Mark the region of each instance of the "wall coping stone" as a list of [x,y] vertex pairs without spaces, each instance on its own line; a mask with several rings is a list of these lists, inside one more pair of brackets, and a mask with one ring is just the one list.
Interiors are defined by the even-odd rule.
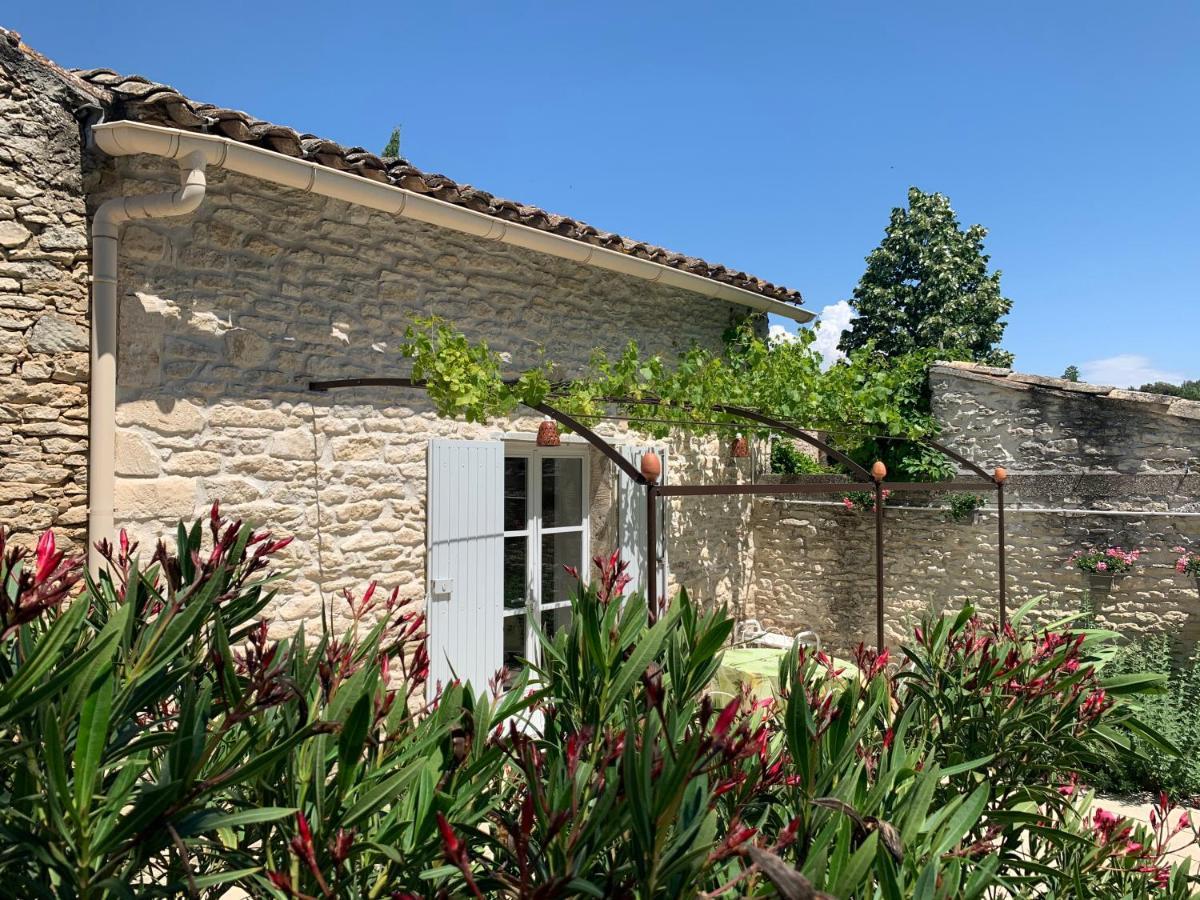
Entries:
[[1168,395],[1116,388],[1112,386],[1096,385],[1084,382],[1074,382],[1061,378],[1014,372],[1008,369],[959,361],[935,361],[930,368],[930,374],[939,374],[962,379],[988,383],[1014,390],[1042,389],[1094,397],[1102,399],[1140,404],[1162,414],[1183,418],[1200,419],[1200,401],[1193,401]]

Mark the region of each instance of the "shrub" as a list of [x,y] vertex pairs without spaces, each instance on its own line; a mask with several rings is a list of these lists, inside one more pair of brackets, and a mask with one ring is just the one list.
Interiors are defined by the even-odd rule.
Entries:
[[1190,551],[1184,547],[1176,547],[1172,549],[1179,555],[1175,564],[1175,570],[1180,574],[1188,575],[1200,578],[1200,553]]
[[[1106,666],[1106,672],[1118,674],[1146,671],[1157,673],[1166,680],[1168,687],[1164,693],[1138,698],[1139,717],[1179,748],[1200,748],[1200,652],[1194,649],[1189,657],[1181,659],[1170,637],[1161,635],[1135,641],[1122,648]],[[1200,759],[1191,751],[1176,755],[1159,753],[1157,747],[1135,736],[1133,740],[1133,753],[1115,755],[1106,762],[1104,786],[1123,791],[1164,791],[1174,798],[1185,800],[1200,796]]]
[[[852,511],[859,508],[869,512],[875,510],[875,493],[871,491],[852,491],[844,494],[841,501],[845,509]],[[890,490],[884,489],[881,495],[885,504],[890,496]]]
[[963,521],[970,520],[976,510],[986,505],[986,498],[981,495],[969,492],[955,492],[947,495],[947,505],[951,518],[956,521]]
[[8,896],[39,897],[179,896],[221,890],[234,883],[257,894],[364,896],[377,885],[416,883],[441,860],[437,815],[478,822],[489,807],[486,791],[503,763],[499,751],[460,738],[521,707],[519,692],[495,709],[457,685],[447,688],[435,708],[414,715],[409,706],[426,675],[421,616],[371,589],[350,604],[356,627],[341,640],[323,636],[310,645],[302,630],[293,640],[272,642],[260,616],[272,597],[269,563],[288,542],[223,519],[213,506],[208,549],[202,548],[202,527],[180,528],[172,552],[161,542],[145,569],[124,535],[119,548],[102,547],[109,569],[66,603],[81,575],[80,560],[64,560],[47,535],[32,560],[0,539],[0,614],[5,625],[0,653],[0,736],[8,750],[0,756],[0,873]]
[[1130,705],[1117,702],[1117,697],[1161,687],[1161,676],[1132,674],[1102,679],[1093,659],[1094,648],[1108,639],[1108,632],[1047,629],[1040,633],[1020,627],[1029,605],[1014,614],[1003,635],[984,625],[967,609],[953,619],[943,618],[916,629],[915,641],[903,649],[912,666],[896,676],[911,697],[924,734],[931,736],[933,756],[946,767],[970,763],[991,787],[994,801],[1002,807],[1009,802],[1034,802],[1042,809],[1063,809],[1065,795],[1058,789],[1073,776],[1086,779],[1109,755],[1122,752],[1124,744],[1111,729],[1122,726],[1170,748],[1133,715]]
[[833,472],[831,468],[820,463],[817,459],[801,450],[794,441],[776,438],[772,441],[771,450],[771,471],[776,474],[795,475],[827,474]]
[[[1112,635],[1099,632],[993,630],[970,611],[926,623],[898,671],[888,656],[860,648],[853,672],[825,656],[794,649],[781,661],[779,701],[735,696],[719,709],[704,692],[730,624],[723,611],[700,613],[683,593],[666,609],[652,610],[637,594],[618,603],[623,568],[614,557],[603,562],[599,584],[582,587],[574,604],[575,626],[544,645],[534,705],[545,724],[531,733],[514,727],[497,739],[514,762],[492,838],[471,846],[472,831],[450,829],[445,851],[462,873],[462,891],[480,896],[651,896],[980,897],[1003,886],[1012,896],[1189,896],[1187,868],[1172,873],[1162,862],[1163,847],[1127,822],[1105,832],[1086,825],[1075,785],[1123,743],[1117,727],[1155,739],[1120,698],[1159,685],[1156,676],[1101,677],[1096,655]],[[1019,628],[1026,609],[1012,617]]]

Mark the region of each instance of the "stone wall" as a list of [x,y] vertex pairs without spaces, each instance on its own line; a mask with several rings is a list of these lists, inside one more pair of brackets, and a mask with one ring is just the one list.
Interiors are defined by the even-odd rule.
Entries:
[[[1087,473],[1091,475],[1181,475],[1188,467],[1200,465],[1200,402],[1153,394],[958,363],[949,363],[932,366],[930,377],[934,413],[945,429],[945,436],[974,459],[1027,472]],[[1197,495],[1176,494],[1165,488],[1161,501],[1197,502]],[[1124,499],[1124,484],[1114,480],[1111,492],[1117,500]]]
[[51,526],[77,551],[85,541],[88,330],[88,236],[84,201],[80,131],[73,113],[84,99],[17,48],[15,37],[0,28],[0,461],[0,522],[23,538]]
[[[308,380],[404,372],[396,346],[411,315],[438,314],[508,356],[514,368],[529,365],[543,352],[568,371],[582,365],[597,345],[614,352],[634,338],[646,349],[674,355],[695,341],[715,347],[737,311],[719,301],[213,170],[207,197],[195,215],[127,225],[121,244],[116,519],[147,540],[219,499],[227,511],[298,537],[288,551],[296,568],[277,618],[284,623],[314,616],[320,597],[376,578],[413,596],[424,595],[426,446],[431,437],[499,438],[514,432],[532,437],[538,421],[531,417],[482,427],[437,420],[420,392],[372,388],[313,395]],[[748,589],[748,502],[716,498],[687,510],[683,537],[672,547],[673,572],[701,594],[726,600]],[[117,193],[163,190],[178,177],[169,163],[135,158],[108,163],[88,201],[94,205]],[[712,442],[671,446],[676,477],[688,480],[736,477],[736,465]],[[592,482],[595,551],[612,542],[612,467],[595,459]]]
[[[1126,633],[1168,632],[1187,642],[1200,640],[1200,585],[1174,572],[1174,546],[1200,543],[1200,449],[1200,403],[958,364],[935,366],[931,372],[932,402],[947,441],[987,468],[1004,464],[1011,473],[1006,491],[1009,607],[1043,594],[1042,617],[1077,611],[1085,602],[1095,607],[1099,620]],[[875,639],[874,527],[872,515],[826,501],[763,500],[754,507],[754,607],[766,627],[785,632],[814,627],[836,649]],[[997,592],[997,525],[993,492],[985,490],[989,505],[967,522],[953,521],[936,494],[926,502],[896,496],[887,511],[885,559],[889,641],[901,640],[924,611],[974,602],[987,614],[995,613]],[[1067,563],[1071,552],[1087,544],[1115,544],[1147,550],[1135,572],[1112,581],[1091,581]]]
[[[1114,516],[1101,513],[1051,513],[1014,509],[1006,516],[1009,609],[1042,594],[1048,599],[1038,607],[1042,620],[1077,611],[1090,600],[1101,622],[1129,634],[1166,631],[1188,642],[1200,640],[1200,592],[1195,580],[1175,573],[1170,548],[1185,543],[1200,544],[1200,520],[1170,515]],[[872,513],[845,510],[838,502],[768,500],[756,503],[754,515],[755,611],[766,629],[789,633],[812,627],[830,647],[844,650],[862,641],[872,645],[875,638],[874,526]],[[994,616],[997,606],[997,522],[994,509],[979,511],[970,522],[953,521],[945,508],[889,506],[885,520],[887,638],[890,643],[905,639],[923,614],[973,603],[985,614]],[[1137,571],[1108,584],[1094,583],[1068,565],[1068,557],[1078,546],[1109,541],[1153,549],[1142,557]]]

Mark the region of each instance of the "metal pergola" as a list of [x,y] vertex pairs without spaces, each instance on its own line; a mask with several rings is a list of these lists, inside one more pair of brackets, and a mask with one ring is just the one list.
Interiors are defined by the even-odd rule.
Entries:
[[[868,470],[803,427],[745,407],[724,405],[708,407],[714,412],[801,440],[836,460],[851,473],[851,481],[787,483],[757,483],[669,485],[650,480],[614,446],[575,417],[545,402],[526,406],[566,427],[599,451],[646,492],[647,552],[646,591],[651,592],[657,583],[657,500],[661,497],[750,496],[780,496],[842,493],[857,486],[874,492],[876,611],[876,647],[882,649],[885,643],[884,491],[931,493],[952,490],[995,490],[998,515],[997,556],[999,623],[1002,630],[1007,623],[1004,490],[1007,474],[1001,467],[991,473],[952,448],[929,438],[916,441],[943,454],[973,474],[969,477],[933,482],[887,482],[885,464],[877,462]],[[309,382],[309,390],[317,392],[360,387],[394,387],[425,390],[426,382],[406,377],[365,377]],[[653,398],[603,397],[596,401],[615,405],[666,406],[690,412],[696,411],[685,404],[668,404]],[[627,421],[639,419],[627,416],[603,416]],[[650,601],[651,616],[655,616],[658,604]],[[909,439],[888,437],[891,442]]]

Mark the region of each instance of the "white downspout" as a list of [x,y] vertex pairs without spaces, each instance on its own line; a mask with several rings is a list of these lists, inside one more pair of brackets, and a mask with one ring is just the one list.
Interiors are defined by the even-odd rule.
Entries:
[[92,289],[88,450],[88,563],[94,574],[102,562],[95,544],[102,539],[112,540],[115,534],[114,504],[115,470],[116,365],[118,304],[117,278],[120,227],[127,221],[183,215],[195,211],[205,197],[206,186],[204,153],[192,152],[179,160],[181,185],[179,190],[154,194],[113,198],[103,203],[92,221]]

